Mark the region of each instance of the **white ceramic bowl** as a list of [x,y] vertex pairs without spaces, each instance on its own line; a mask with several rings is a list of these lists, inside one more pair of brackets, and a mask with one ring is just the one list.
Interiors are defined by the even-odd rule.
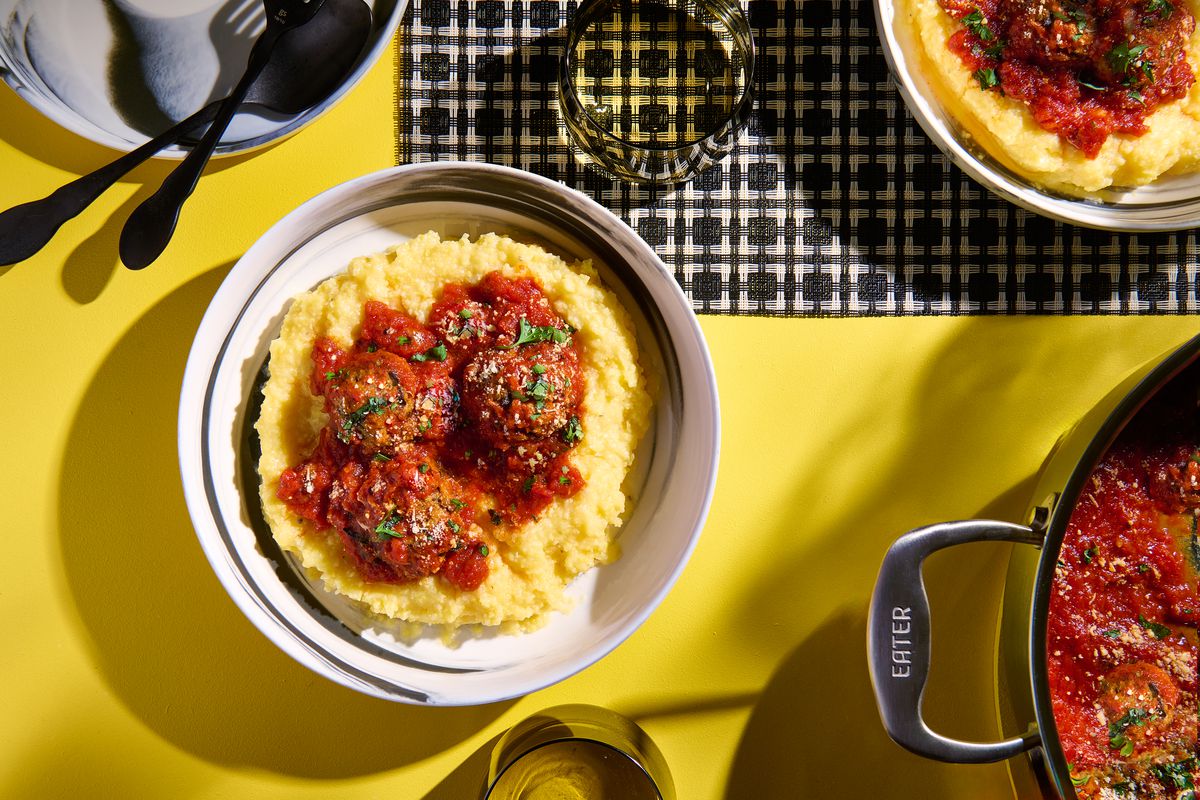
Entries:
[[927,135],[952,162],[996,194],[1029,210],[1064,222],[1113,231],[1163,231],[1180,230],[1200,225],[1200,173],[1162,178],[1137,189],[1101,191],[1092,199],[1081,199],[1059,194],[1040,188],[1005,166],[979,146],[941,103],[927,73],[929,64],[923,57],[920,43],[907,14],[903,10],[905,0],[875,0],[876,21],[884,54],[908,108]]
[[[266,17],[260,0],[0,0],[0,78],[34,108],[66,129],[97,143],[121,151],[130,151],[150,138],[133,121],[164,128],[230,91],[243,72],[255,32]],[[408,0],[364,0],[371,9],[374,23],[362,55],[340,86],[326,100],[296,116],[248,108],[236,114],[213,156],[221,156],[252,150],[294,133],[327,111],[358,83],[386,49],[408,5]],[[162,150],[157,157],[180,160],[190,148],[177,145]]]
[[[189,511],[204,550],[223,585],[248,618],[284,651],[320,674],[357,690],[396,701],[435,705],[479,704],[518,696],[562,680],[599,659],[631,634],[661,601],[685,566],[706,517],[716,474],[719,445],[719,412],[714,373],[698,323],[675,279],[649,247],[617,217],[582,194],[553,181],[510,168],[482,164],[443,162],[394,168],[345,183],[310,200],[270,229],[231,270],[202,320],[189,357],[180,401],[179,446],[182,479]],[[450,649],[434,635],[405,643],[394,628],[326,590],[279,550],[261,518],[253,425],[257,412],[264,361],[292,298],[345,268],[350,259],[433,229],[444,237],[498,232],[534,241],[571,261],[589,257],[635,319],[644,368],[657,373],[661,386],[652,427],[639,452],[639,479],[632,515],[621,531],[622,558],[582,575],[567,589],[577,602],[571,613],[555,614],[545,627],[527,635],[480,635]]]

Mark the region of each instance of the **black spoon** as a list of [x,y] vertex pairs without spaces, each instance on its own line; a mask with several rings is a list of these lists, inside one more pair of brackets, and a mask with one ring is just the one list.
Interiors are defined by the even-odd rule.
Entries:
[[[250,88],[243,103],[288,115],[298,114],[326,99],[341,83],[358,60],[371,32],[371,10],[362,0],[327,0],[310,23],[283,35],[264,69]],[[130,170],[214,119],[223,101],[217,100],[122,157],[62,187],[43,199],[22,204],[0,214],[0,265],[15,264],[36,254],[67,220],[73,219]]]

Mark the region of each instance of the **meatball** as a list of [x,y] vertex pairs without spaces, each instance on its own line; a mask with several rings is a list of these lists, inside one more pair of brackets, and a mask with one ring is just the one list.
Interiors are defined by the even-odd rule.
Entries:
[[1092,59],[1092,47],[1095,36],[1094,23],[1083,8],[1067,6],[1054,0],[1032,1],[1013,3],[1013,14],[1007,30],[1008,51],[1015,57],[1047,67],[1070,67],[1077,70],[1088,66]]
[[[329,519],[339,530],[351,556],[367,579],[401,584],[441,572],[452,557],[457,567],[447,579],[465,589],[458,579],[462,561],[474,552],[482,559],[480,543],[471,534],[473,510],[462,486],[440,468],[432,455],[419,447],[409,447],[393,458],[346,463],[334,482],[329,495]],[[486,569],[470,572],[482,582]]]
[[549,437],[565,427],[578,410],[582,395],[582,377],[577,354],[573,348],[559,344],[541,343],[506,350],[492,349],[478,353],[464,368],[462,382],[462,404],[465,414],[480,436],[499,448]]
[[1180,62],[1185,60],[1195,22],[1190,14],[1151,12],[1131,4],[1119,8],[1119,13],[1110,18],[1103,24],[1102,33],[1106,36],[1103,53],[1094,53],[1093,69],[1100,78],[1114,86],[1118,85],[1133,89],[1143,90],[1157,83]]
[[1196,461],[1194,448],[1187,444],[1166,448],[1150,448],[1142,459],[1142,465],[1146,470],[1146,490],[1161,510],[1169,514],[1178,514],[1184,512],[1194,512],[1200,508],[1200,462]]
[[389,352],[379,352],[351,354],[343,361],[340,369],[324,377],[325,410],[331,416],[330,425],[341,442],[360,447],[365,453],[394,452],[401,446],[418,438],[424,426],[431,426],[430,420],[418,413],[418,396],[423,388],[411,367],[402,357]]
[[1123,755],[1128,756],[1141,742],[1149,740],[1172,725],[1180,698],[1180,691],[1176,683],[1166,671],[1152,663],[1139,662],[1118,665],[1101,678],[1099,703],[1104,712],[1113,736],[1113,747],[1119,744],[1129,749]]

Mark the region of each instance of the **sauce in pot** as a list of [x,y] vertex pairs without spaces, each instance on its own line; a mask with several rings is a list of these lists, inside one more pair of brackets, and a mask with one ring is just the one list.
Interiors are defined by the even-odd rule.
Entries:
[[1200,511],[1200,438],[1195,385],[1178,379],[1141,410],[1093,472],[1074,509],[1059,556],[1049,607],[1047,666],[1053,712],[1077,794],[1082,798],[1163,798],[1193,800],[1200,769],[1197,759],[1197,626],[1200,620],[1198,515]]

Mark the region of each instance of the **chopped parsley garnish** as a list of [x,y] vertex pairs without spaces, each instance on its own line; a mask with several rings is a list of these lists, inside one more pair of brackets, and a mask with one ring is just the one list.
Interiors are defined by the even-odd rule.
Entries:
[[1149,570],[1150,568],[1149,564],[1143,563],[1137,566],[1137,571],[1141,574],[1143,574]]
[[557,344],[562,344],[571,340],[568,331],[551,326],[532,326],[523,316],[519,322],[518,336],[511,347],[542,342],[551,341]]
[[502,524],[503,520],[500,514],[494,509],[489,509],[488,513],[491,521],[494,526],[498,526]]
[[546,367],[541,364],[534,364],[532,368],[533,374],[538,375],[543,375],[546,371]]
[[449,520],[448,524],[452,532],[457,533],[461,531],[461,525],[453,520]]
[[1192,758],[1181,761],[1156,765],[1151,767],[1151,771],[1164,785],[1171,785],[1177,789],[1194,789],[1194,782],[1190,772],[1195,766],[1196,759]]
[[388,462],[391,460],[390,456],[383,453],[377,453],[372,456],[372,460],[376,462]]
[[395,530],[395,525],[401,521],[399,516],[394,511],[384,518],[374,530],[375,533],[382,536],[401,537],[403,534]]
[[992,41],[995,37],[993,33],[988,26],[984,16],[981,11],[977,8],[970,14],[962,18],[962,21],[969,31],[974,34],[983,42],[987,42]]
[[534,476],[529,476],[523,483],[522,488],[522,492],[528,494],[532,489],[534,482]]
[[472,318],[473,314],[471,310],[465,308],[458,311],[458,316],[462,319],[466,320]]
[[422,463],[418,465],[418,471],[423,474],[427,473],[429,470],[429,465],[426,463]]
[[552,388],[546,380],[539,378],[528,386],[525,391],[526,395],[535,401],[539,410],[543,407],[546,400]]
[[560,475],[558,479],[559,484],[566,486],[571,485],[572,482],[570,477],[566,475]]
[[1131,46],[1126,43],[1121,43],[1108,52],[1105,57],[1109,64],[1116,73],[1128,74],[1132,68],[1139,67],[1144,70],[1148,67],[1153,67],[1147,62],[1142,62],[1141,57],[1148,47],[1145,43]]
[[1103,636],[1114,639],[1119,638],[1121,631],[1118,629],[1111,629],[1103,632],[1102,633]]
[[335,371],[329,371],[325,372],[325,379],[328,381],[344,378],[345,374],[345,369],[340,369]]
[[1082,560],[1084,564],[1090,564],[1096,554],[1096,548],[1088,548],[1084,550],[1082,556]]
[[429,349],[423,354],[416,354],[410,357],[410,361],[419,362],[425,362],[429,360],[433,360],[441,362],[446,360],[447,356],[447,350],[444,344],[439,344]]
[[1000,86],[1000,80],[994,68],[983,68],[974,72],[973,76],[979,83],[981,89],[986,90]]
[[367,352],[372,353],[376,352],[378,348],[376,344],[370,343],[367,347]]
[[490,551],[487,545],[481,545],[478,549],[479,554],[485,557],[489,555]]
[[1089,89],[1102,92],[1107,90],[1107,87],[1095,84],[1081,78],[1077,82],[1082,86]]
[[1151,715],[1144,709],[1137,707],[1133,707],[1126,711],[1124,715],[1109,724],[1109,731],[1110,735],[1114,735],[1123,731],[1131,726],[1144,726]]
[[1163,18],[1168,17],[1174,12],[1174,5],[1168,0],[1148,0],[1146,7],[1147,12],[1153,14],[1157,14]]
[[1126,757],[1131,756],[1134,750],[1134,744],[1125,737],[1123,733],[1110,738],[1110,747],[1119,750],[1121,756]]
[[419,420],[418,425],[419,431],[423,433],[428,431],[432,428],[432,424],[428,419],[424,419]]
[[1134,752],[1134,745],[1124,733],[1131,726],[1143,727],[1151,715],[1143,709],[1135,707],[1129,709],[1124,715],[1109,724],[1108,731],[1110,737],[1109,742],[1111,748],[1120,752],[1122,757],[1129,757]]
[[458,510],[464,508],[467,504],[463,501],[456,498],[450,499],[450,504],[453,510]]
[[410,337],[403,335],[396,337],[396,343],[399,345],[403,345],[407,344],[411,341]]
[[583,430],[579,419],[576,415],[569,418],[566,426],[564,427],[562,435],[565,442],[572,444],[579,442],[583,437]]
[[385,409],[388,405],[386,398],[376,396],[372,396],[365,401],[362,405],[350,413],[342,423],[342,429],[345,431],[350,431],[362,422],[369,414],[378,413]]
[[1163,639],[1171,634],[1171,630],[1165,625],[1147,620],[1142,614],[1139,614],[1138,620],[1140,625],[1146,629],[1158,639]]
[[1074,766],[1072,763],[1068,763],[1068,772],[1073,774],[1070,775],[1072,784],[1077,787],[1086,784],[1090,779],[1087,777],[1078,777],[1074,775]]

